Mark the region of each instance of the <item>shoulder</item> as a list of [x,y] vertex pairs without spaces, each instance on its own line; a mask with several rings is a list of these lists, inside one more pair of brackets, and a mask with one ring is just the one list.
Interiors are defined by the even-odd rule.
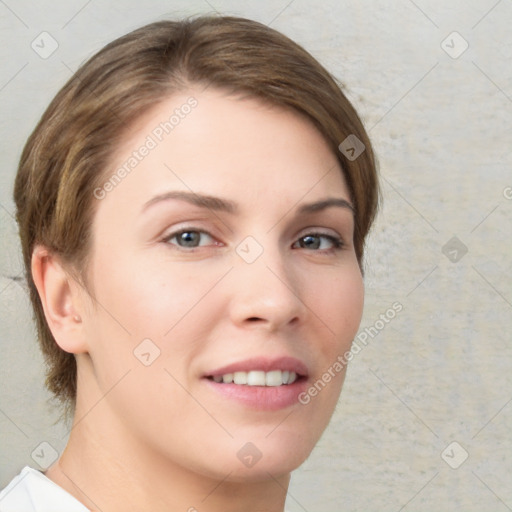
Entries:
[[19,474],[13,478],[11,482],[0,492],[0,510],[3,512],[88,512],[88,509],[71,495],[48,478],[41,472],[26,465]]

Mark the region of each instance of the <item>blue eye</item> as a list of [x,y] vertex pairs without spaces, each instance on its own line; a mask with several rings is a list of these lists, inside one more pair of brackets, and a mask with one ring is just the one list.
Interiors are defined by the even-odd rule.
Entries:
[[191,230],[183,230],[172,234],[165,238],[164,241],[183,248],[194,248],[210,244],[212,243],[213,239],[209,234],[203,231],[194,230],[190,229]]
[[294,243],[293,248],[301,248],[309,250],[335,250],[343,248],[343,243],[341,239],[335,236],[315,233],[310,233],[300,238]]

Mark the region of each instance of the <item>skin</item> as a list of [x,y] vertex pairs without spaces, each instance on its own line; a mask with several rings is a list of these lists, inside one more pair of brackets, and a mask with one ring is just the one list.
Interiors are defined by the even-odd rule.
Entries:
[[[344,376],[342,371],[307,405],[296,403],[275,411],[256,410],[213,392],[202,377],[206,371],[252,357],[293,356],[308,366],[308,386],[315,382],[350,346],[361,320],[364,293],[363,282],[352,242],[354,225],[351,209],[335,206],[301,216],[297,212],[302,205],[329,198],[351,200],[338,161],[317,129],[298,113],[251,99],[241,99],[213,89],[194,89],[175,95],[155,107],[134,125],[114,157],[112,171],[125,162],[160,122],[193,95],[199,103],[104,199],[99,200],[92,228],[93,242],[87,274],[88,292],[75,281],[58,258],[43,247],[35,248],[32,269],[49,324],[60,347],[76,355],[78,370],[77,408],[67,448],[46,475],[93,510],[112,511],[282,511],[291,472],[307,458],[327,425],[340,394]],[[237,214],[200,207],[178,199],[160,200],[143,210],[143,205],[159,194],[178,190],[219,197],[237,203]],[[148,337],[160,349],[160,356],[147,367],[132,352]],[[252,236],[264,252],[249,265],[235,249],[248,236]],[[183,229],[204,231],[197,248],[180,247],[173,233]],[[249,441],[263,454],[253,467],[245,467],[236,454]],[[340,250],[324,234],[344,240]],[[313,233],[312,245],[305,244],[304,236]]]

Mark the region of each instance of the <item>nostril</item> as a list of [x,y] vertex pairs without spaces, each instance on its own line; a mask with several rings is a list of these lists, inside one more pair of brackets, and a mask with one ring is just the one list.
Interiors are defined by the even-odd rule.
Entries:
[[[264,318],[260,317],[249,317],[244,321],[251,323],[263,323],[270,322]],[[289,322],[290,325],[296,325],[301,320],[297,317],[293,317]]]

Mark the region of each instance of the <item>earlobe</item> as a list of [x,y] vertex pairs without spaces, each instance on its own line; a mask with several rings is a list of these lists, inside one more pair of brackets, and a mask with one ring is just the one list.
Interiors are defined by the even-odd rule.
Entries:
[[87,347],[82,320],[80,299],[77,295],[75,283],[73,279],[65,269],[57,256],[53,254],[46,248],[42,246],[36,246],[32,254],[31,268],[32,276],[40,298],[48,325],[58,345],[65,351],[71,353],[80,353],[87,352]]

